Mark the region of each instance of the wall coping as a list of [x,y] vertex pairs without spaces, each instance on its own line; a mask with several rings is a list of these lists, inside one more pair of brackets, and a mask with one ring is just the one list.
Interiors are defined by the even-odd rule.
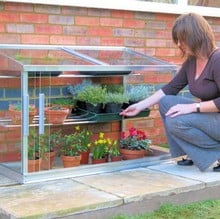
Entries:
[[178,5],[176,4],[160,3],[154,2],[150,2],[134,0],[3,0],[3,2],[15,2],[19,3],[42,4],[50,5],[67,6],[82,7],[91,8],[110,9],[123,10],[133,11],[148,12],[161,13],[176,14],[182,14],[192,12],[198,13],[204,16],[216,17],[220,17],[220,9],[216,7],[211,7],[193,6],[179,3]]

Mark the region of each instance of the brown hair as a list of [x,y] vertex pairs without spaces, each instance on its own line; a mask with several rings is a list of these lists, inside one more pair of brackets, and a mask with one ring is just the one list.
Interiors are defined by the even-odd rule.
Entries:
[[[208,58],[215,48],[215,44],[214,35],[211,27],[205,19],[201,16],[197,14],[193,13],[189,13],[189,14],[182,15],[177,18],[173,26],[172,31],[172,37],[175,44],[179,43],[178,42],[186,44],[190,49],[194,56],[198,57],[199,56],[207,57]],[[183,57],[186,53],[182,50],[181,49]]]

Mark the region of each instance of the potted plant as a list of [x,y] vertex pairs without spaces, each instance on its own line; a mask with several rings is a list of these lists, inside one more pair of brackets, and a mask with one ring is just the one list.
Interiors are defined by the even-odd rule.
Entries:
[[36,131],[36,129],[30,129],[30,132],[28,138],[28,172],[32,172],[39,171],[40,169],[41,164],[43,155],[45,150],[44,145],[40,145],[40,138]]
[[107,91],[107,92],[114,93],[124,93],[124,86],[121,84],[105,84],[107,85],[103,85],[106,87]]
[[129,129],[129,133],[127,137],[125,134],[125,132],[122,132],[122,134],[121,138],[119,142],[120,148],[120,152],[125,160],[130,159],[132,159],[141,158],[145,156],[147,150],[151,151],[150,147],[151,141],[151,140],[147,138],[146,134],[142,131],[133,127]]
[[[9,115],[12,120],[12,123],[15,124],[21,124],[21,120],[22,114],[21,109],[22,111],[22,106],[21,102],[16,102],[18,103],[10,104],[9,105]],[[35,105],[33,104],[29,104],[29,122],[32,123],[35,115],[37,114],[37,109]]]
[[77,135],[71,134],[64,136],[64,144],[62,148],[61,147],[61,151],[62,155],[61,158],[63,162],[63,165],[66,169],[66,167],[70,167],[79,166],[80,164],[81,157],[80,152],[81,148],[81,144],[79,143]]
[[54,106],[61,106],[61,107],[69,109],[69,113],[68,116],[70,116],[74,107],[74,102],[73,98],[57,98],[52,100],[51,99],[51,104]]
[[73,100],[75,104],[78,108],[86,110],[85,102],[80,100],[80,99],[77,98],[78,94],[79,93],[85,89],[87,87],[91,85],[92,85],[92,81],[89,79],[85,79],[81,81],[83,82],[81,83],[80,83],[73,85],[68,85],[67,87],[67,91],[73,96]]
[[121,112],[121,109],[124,103],[128,103],[129,101],[129,99],[127,95],[122,93],[109,93],[109,91],[106,95],[105,102],[104,100],[105,105],[105,109],[106,113],[117,113]]
[[89,85],[91,86],[87,86],[85,89],[78,93],[78,94],[76,98],[80,101],[85,102],[86,106],[86,110],[97,113],[100,113],[103,107],[103,104],[105,100],[106,94],[106,90],[105,86],[104,88],[100,85]]
[[91,145],[92,132],[87,129],[81,129],[80,126],[76,126],[75,129],[74,135],[75,135],[77,142],[80,146],[79,151],[80,156],[81,154],[81,159],[80,163],[83,164],[88,164],[89,160],[90,149]]
[[42,159],[41,165],[41,169],[45,170],[52,169],[54,164],[54,159],[56,155],[56,151],[55,148],[56,146],[60,146],[61,143],[62,145],[62,140],[61,131],[59,130],[51,133],[48,132],[39,136],[39,144],[43,146],[44,150],[44,153]]
[[103,163],[107,162],[108,160],[108,155],[109,145],[111,145],[111,140],[108,138],[104,138],[104,133],[100,132],[99,135],[98,139],[97,139],[93,142],[91,150],[92,154],[92,164]]
[[44,110],[45,116],[46,117],[46,121],[49,123],[56,124],[62,124],[67,117],[69,113],[69,109],[66,108],[61,106],[46,106]]
[[117,140],[114,140],[111,145],[108,152],[111,160],[113,162],[117,161],[121,161],[122,159],[122,155],[121,155],[119,147],[118,142]]
[[129,103],[132,104],[140,101],[144,99],[149,96],[150,89],[153,89],[147,85],[127,85],[125,93],[127,94],[129,99]]

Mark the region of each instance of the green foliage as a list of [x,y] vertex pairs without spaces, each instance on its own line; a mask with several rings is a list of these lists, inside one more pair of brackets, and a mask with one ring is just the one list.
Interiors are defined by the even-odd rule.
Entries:
[[105,86],[107,90],[107,92],[112,93],[122,93],[120,94],[124,93],[124,86],[120,84],[107,84],[109,85],[105,85]]
[[130,102],[129,101],[129,97],[125,94],[121,93],[109,93],[109,91],[106,95],[106,97],[104,103],[117,103],[121,104]]
[[93,159],[101,159],[105,157],[106,156],[107,156],[109,148],[109,145],[111,145],[111,140],[108,138],[104,138],[104,133],[99,133],[99,138],[95,140],[93,144],[92,145],[92,155]]
[[128,85],[126,89],[126,93],[128,96],[130,101],[133,102],[137,102],[144,99],[150,95],[150,89],[152,89],[151,87],[144,85]]
[[55,146],[59,145],[63,142],[62,141],[61,131],[57,131],[52,133],[38,134],[37,129],[34,128],[30,130],[28,138],[28,159],[33,160],[40,157],[43,157],[45,152],[49,152],[53,151]]
[[92,81],[88,79],[86,79],[82,81],[83,82],[75,85],[68,85],[67,87],[67,91],[71,94],[72,94],[74,98],[78,95],[78,93],[84,90],[87,86],[91,86],[92,85]]
[[120,154],[119,146],[117,141],[116,140],[114,141],[113,142],[109,149],[109,154],[112,156],[119,156]]
[[62,154],[66,156],[78,156],[80,151],[81,151],[81,144],[79,143],[77,135],[71,134],[67,135],[65,135],[64,138],[64,144],[62,148],[61,149]]
[[103,103],[105,100],[106,94],[106,90],[105,86],[104,88],[100,85],[89,85],[91,86],[86,87],[83,91],[79,92],[76,98],[78,100],[85,102],[90,103],[95,106],[100,103]]
[[90,148],[91,144],[91,140],[93,133],[90,131],[86,129],[81,129],[80,126],[76,126],[75,129],[74,135],[75,135],[78,142],[79,143],[76,143],[80,145],[80,149],[78,149],[82,152],[85,152]]
[[74,105],[74,102],[72,98],[56,98],[58,99],[53,99],[51,102],[52,104],[64,106],[69,106]]
[[38,135],[37,131],[34,127],[33,129],[30,129],[28,139],[28,159],[31,160],[40,159],[38,158],[43,157],[43,155],[46,150],[44,144],[39,143],[41,142],[41,138],[43,138],[39,135]]
[[166,204],[162,205],[159,209],[153,212],[140,215],[136,215],[130,216],[123,214],[125,215],[119,215],[112,218],[113,219],[187,219],[185,218],[192,219],[202,219],[200,218],[209,219],[216,219],[220,217],[220,200],[206,200],[208,201],[203,201],[189,204],[181,205]]
[[[18,103],[9,104],[9,108],[14,110],[17,111],[21,111],[22,109],[22,105],[20,101],[16,102]],[[29,111],[34,111],[35,107],[36,108],[34,104],[29,104]]]

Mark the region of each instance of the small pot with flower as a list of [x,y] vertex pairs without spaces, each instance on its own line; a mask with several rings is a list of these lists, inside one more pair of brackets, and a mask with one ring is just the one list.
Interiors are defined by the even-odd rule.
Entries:
[[96,139],[93,143],[91,148],[92,156],[92,164],[104,163],[108,161],[108,157],[109,145],[111,144],[111,140],[108,138],[104,138],[104,133],[100,132],[99,135],[98,139]]
[[62,158],[64,168],[78,166],[80,165],[81,155],[80,156],[81,145],[79,144],[77,136],[73,134],[68,134],[70,135],[65,135],[63,141],[64,139],[64,143],[62,148],[61,149],[61,154],[62,152],[61,160]]
[[41,167],[41,169],[45,170],[52,169],[54,165],[54,159],[57,153],[56,152],[55,148],[58,147],[58,148],[61,146],[62,142],[61,130],[56,131],[51,133],[50,132],[40,135],[40,143],[42,146],[43,144],[45,149],[44,154],[42,158]]
[[122,156],[120,152],[120,147],[119,149],[118,141],[116,140],[114,140],[111,145],[109,149],[109,155],[112,162],[119,161],[123,160],[122,159]]
[[103,104],[105,100],[106,94],[106,88],[101,86],[102,85],[93,84],[95,85],[90,85],[88,86],[83,90],[78,93],[76,98],[78,101],[85,102],[86,108],[86,110],[95,113],[101,113],[103,109]]
[[41,164],[42,160],[43,155],[44,157],[45,147],[40,142],[40,137],[38,134],[36,129],[35,128],[31,128],[29,133],[28,140],[28,172],[33,172],[40,171]]
[[91,140],[93,133],[87,129],[81,129],[80,126],[76,126],[75,129],[74,135],[75,135],[79,145],[80,145],[79,154],[81,155],[81,159],[80,163],[83,164],[88,164],[89,160],[90,148],[91,144]]
[[[22,116],[22,106],[21,102],[17,102],[19,103],[9,104],[9,115],[11,119],[13,124],[21,124]],[[29,122],[32,123],[35,115],[37,114],[37,109],[35,105],[33,104],[29,104]]]
[[151,151],[150,147],[151,141],[152,140],[148,139],[144,131],[142,131],[133,127],[129,129],[129,133],[127,137],[125,134],[125,132],[122,132],[122,134],[121,138],[119,142],[120,148],[120,152],[125,160],[132,159],[142,158],[145,156],[146,152],[147,151]]

